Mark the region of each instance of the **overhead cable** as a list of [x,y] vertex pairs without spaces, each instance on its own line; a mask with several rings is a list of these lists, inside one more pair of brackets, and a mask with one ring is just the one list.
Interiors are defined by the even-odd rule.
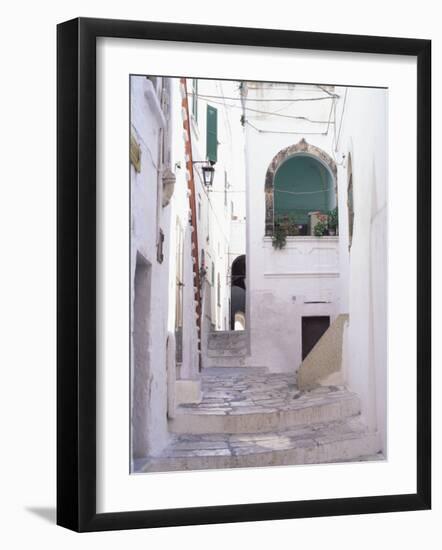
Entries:
[[[303,102],[314,101],[331,100],[339,96],[327,95],[327,96],[308,98],[271,98],[267,99],[259,98],[244,98],[248,101],[261,102]],[[241,97],[231,97],[212,95],[200,94],[200,93],[196,96],[202,99],[225,99],[230,100],[241,101]],[[195,95],[191,91],[188,95]]]

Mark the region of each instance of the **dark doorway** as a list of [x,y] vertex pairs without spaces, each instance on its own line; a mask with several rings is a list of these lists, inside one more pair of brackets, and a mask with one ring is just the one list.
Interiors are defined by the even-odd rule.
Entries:
[[[245,278],[246,276],[246,259],[245,255],[240,255],[232,262],[231,273],[231,297],[230,320],[230,329],[235,331],[235,318],[238,313],[242,314],[242,319],[245,320],[246,304]],[[240,326],[244,327],[244,323],[237,324],[237,327]]]
[[302,361],[307,356],[322,336],[326,331],[330,325],[330,316],[310,316],[308,317],[302,317]]

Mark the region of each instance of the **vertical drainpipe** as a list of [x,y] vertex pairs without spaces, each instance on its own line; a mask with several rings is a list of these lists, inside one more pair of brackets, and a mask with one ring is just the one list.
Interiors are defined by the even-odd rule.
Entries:
[[189,206],[192,230],[191,235],[193,267],[194,291],[194,299],[198,344],[197,342],[198,353],[198,367],[200,371],[202,366],[201,359],[201,320],[202,316],[199,262],[198,234],[196,204],[194,172],[193,166],[192,147],[190,121],[186,78],[181,78],[180,83],[182,102],[182,113],[184,134],[186,169],[186,175],[188,187],[189,201]]

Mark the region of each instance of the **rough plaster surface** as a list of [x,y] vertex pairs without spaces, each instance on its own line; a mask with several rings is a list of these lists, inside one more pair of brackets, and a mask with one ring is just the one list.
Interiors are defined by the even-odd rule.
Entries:
[[202,399],[201,384],[201,380],[199,379],[191,380],[177,380],[175,383],[175,400],[177,405],[184,404],[182,403],[196,404],[200,403]]

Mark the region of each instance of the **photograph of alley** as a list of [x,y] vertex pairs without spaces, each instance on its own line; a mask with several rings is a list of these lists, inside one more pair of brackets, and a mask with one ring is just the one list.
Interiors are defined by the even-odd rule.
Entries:
[[130,299],[131,411],[130,472],[141,473],[385,460],[387,456],[387,223],[388,211],[387,150],[388,90],[340,85],[218,80],[198,78],[130,75]]

